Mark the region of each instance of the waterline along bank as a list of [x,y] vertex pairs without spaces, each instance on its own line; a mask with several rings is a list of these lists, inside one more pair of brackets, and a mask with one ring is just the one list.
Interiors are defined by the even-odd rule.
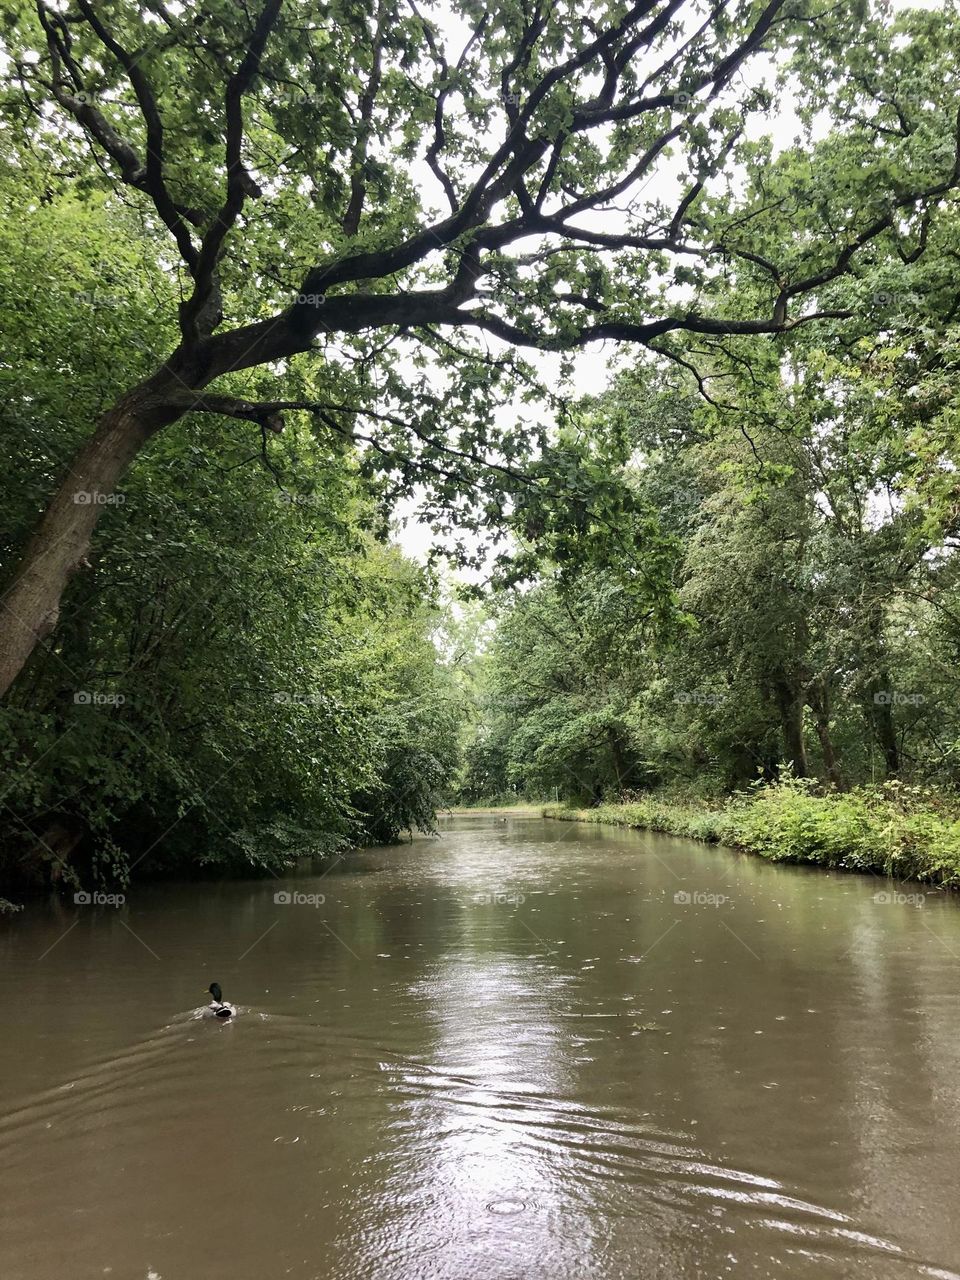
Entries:
[[793,780],[737,794],[717,806],[652,794],[625,802],[580,809],[560,804],[544,807],[545,817],[651,830],[745,850],[772,861],[805,863],[925,882],[943,887],[960,888],[960,815],[949,801],[928,788],[892,783],[845,792],[816,793],[808,783]]

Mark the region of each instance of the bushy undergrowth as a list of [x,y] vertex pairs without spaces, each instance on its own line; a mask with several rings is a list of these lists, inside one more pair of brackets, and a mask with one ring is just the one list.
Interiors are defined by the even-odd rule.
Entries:
[[458,795],[452,805],[455,809],[464,811],[475,810],[520,808],[532,808],[547,802],[543,799],[538,800],[519,796],[515,792],[508,791],[481,798],[466,800]]
[[794,779],[736,794],[719,808],[697,805],[654,794],[620,804],[606,804],[585,810],[556,805],[545,808],[546,816],[648,829],[688,838],[738,847],[775,861],[807,862],[831,867],[876,872],[902,879],[915,879],[946,886],[960,887],[960,813],[950,801],[932,790],[893,783],[841,793],[818,794],[812,784]]

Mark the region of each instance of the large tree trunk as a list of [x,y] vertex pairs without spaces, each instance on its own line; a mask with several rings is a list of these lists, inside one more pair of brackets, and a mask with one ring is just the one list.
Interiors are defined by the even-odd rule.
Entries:
[[[870,709],[877,739],[883,753],[887,774],[892,777],[898,775],[900,768],[900,754],[892,702],[886,701],[880,703],[874,702]],[[887,698],[891,698],[889,673],[882,672],[879,679],[885,685],[884,694]]]
[[129,393],[101,418],[93,434],[75,457],[64,482],[48,506],[28,544],[12,580],[0,598],[0,697],[9,689],[37,645],[50,635],[58,622],[61,597],[73,573],[84,564],[94,530],[106,502],[132,460],[157,430],[180,417],[188,405],[172,407],[183,387],[175,375],[165,368]]
[[783,678],[776,683],[775,690],[783,734],[785,760],[791,765],[794,775],[798,777],[806,777],[808,772],[803,729],[803,720],[804,700],[802,694],[792,683]]
[[610,725],[607,729],[607,733],[613,767],[616,775],[618,793],[622,793],[627,786],[632,780],[632,769],[627,757],[624,744],[618,726]]
[[837,754],[832,739],[830,727],[830,704],[829,691],[825,682],[817,681],[812,684],[808,693],[809,704],[814,714],[815,727],[820,743],[828,780],[837,790],[844,790],[846,786]]
[[867,618],[869,643],[862,647],[862,659],[867,670],[870,674],[865,686],[868,699],[866,710],[867,718],[883,753],[887,776],[896,776],[900,769],[900,757],[893,703],[894,695],[893,683],[886,663],[885,620],[881,605],[874,605],[870,610]]

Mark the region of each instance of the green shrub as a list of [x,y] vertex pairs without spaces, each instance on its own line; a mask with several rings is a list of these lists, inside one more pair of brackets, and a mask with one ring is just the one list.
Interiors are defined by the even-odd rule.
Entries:
[[545,816],[654,830],[681,837],[742,848],[773,861],[801,862],[930,882],[947,887],[960,886],[960,819],[949,799],[926,788],[905,787],[897,783],[840,793],[818,794],[814,781],[787,779],[775,785],[763,785],[735,795],[720,808],[713,809],[662,795],[650,795],[582,811],[555,804],[544,809]]

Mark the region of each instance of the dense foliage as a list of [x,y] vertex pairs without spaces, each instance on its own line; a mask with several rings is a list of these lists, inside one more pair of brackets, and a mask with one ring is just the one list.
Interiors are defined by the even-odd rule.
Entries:
[[708,797],[788,772],[840,790],[893,778],[933,785],[952,795],[960,785],[960,582],[955,551],[960,530],[956,364],[960,307],[953,267],[960,250],[960,221],[953,211],[913,261],[876,251],[856,278],[832,286],[838,318],[776,344],[730,338],[688,353],[675,371],[644,365],[625,371],[612,392],[590,406],[598,430],[630,439],[634,488],[660,512],[675,612],[666,620],[632,597],[630,563],[586,572],[573,582],[549,578],[531,592],[503,600],[497,638],[483,660],[482,712],[463,783],[469,797],[510,787],[530,796],[559,795],[580,803],[656,787]]
[[[457,692],[431,638],[440,619],[424,572],[376,538],[381,522],[349,448],[291,427],[266,455],[256,428],[195,415],[157,439],[105,508],[95,556],[77,579],[54,640],[36,658],[0,711],[0,748],[4,769],[0,874],[5,888],[60,880],[117,883],[129,875],[220,867],[277,869],[297,855],[328,852],[352,840],[393,840],[413,824],[428,827],[457,755]],[[8,327],[0,426],[3,505],[0,540],[7,551],[25,536],[51,475],[69,455],[84,424],[125,362],[133,375],[142,351],[163,340],[151,295],[163,295],[168,283],[128,252],[133,230],[100,203],[42,202],[2,221],[3,261],[17,266],[0,277],[0,306],[17,320]],[[60,264],[65,285],[51,297],[39,282],[52,261]],[[39,294],[34,306],[18,310],[14,302],[26,279]],[[3,189],[7,202],[23,201],[25,174]]]
[[[286,413],[309,414],[314,430],[359,443],[364,469],[395,495],[426,485],[425,512],[462,560],[473,553],[459,531],[522,538],[499,546],[502,577],[528,578],[543,554],[568,566],[639,547],[654,552],[646,581],[659,594],[657,524],[641,518],[619,476],[623,454],[584,443],[581,423],[519,348],[566,353],[609,339],[679,356],[691,338],[790,334],[838,314],[829,291],[875,249],[928,240],[960,180],[953,56],[958,25],[954,14],[893,19],[888,7],[778,0],[705,10],[696,0],[617,3],[480,6],[469,0],[422,8],[394,0],[341,4],[134,3],[130,0],[22,0],[7,7],[3,36],[2,149],[15,172],[38,172],[45,202],[122,202],[131,216],[116,225],[133,287],[111,296],[141,307],[147,279],[160,271],[153,357],[115,377],[90,417],[59,487],[49,485],[38,524],[6,582],[0,626],[0,694],[6,691],[59,620],[61,601],[95,537],[101,504],[75,502],[78,491],[110,496],[148,442],[187,415],[213,412],[280,432]],[[788,102],[808,136],[776,155],[763,127],[774,98]],[[562,431],[517,416],[525,401],[540,398],[560,413]],[[818,143],[808,127],[825,115],[834,128]]]
[[[0,303],[8,323],[0,422],[5,504],[0,525],[0,757],[5,765],[0,862],[4,883],[99,880],[213,864],[276,869],[298,853],[428,825],[464,745],[461,796],[560,795],[582,802],[665,785],[714,794],[759,778],[814,777],[835,789],[904,775],[957,785],[956,669],[960,611],[953,552],[960,504],[955,392],[960,128],[959,14],[794,0],[705,8],[695,0],[592,4],[412,6],[392,0],[353,4],[19,0],[5,10],[0,57]],[[410,500],[456,562],[489,567],[498,596],[495,641],[482,624],[458,653],[464,620],[439,619],[431,579],[388,544],[390,511]],[[575,403],[569,392],[573,352],[602,341],[620,345],[620,375],[608,394]]]

